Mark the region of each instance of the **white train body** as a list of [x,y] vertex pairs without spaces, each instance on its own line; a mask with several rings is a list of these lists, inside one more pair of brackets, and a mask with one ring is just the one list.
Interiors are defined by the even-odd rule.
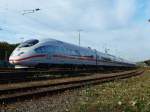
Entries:
[[41,66],[64,65],[74,65],[99,66],[104,66],[123,67],[135,67],[135,64],[116,57],[108,54],[102,53],[92,49],[88,48],[81,47],[64,42],[52,39],[45,39],[41,40],[34,39],[30,40],[29,40],[22,43],[14,50],[9,59],[9,62],[17,67],[36,67]]

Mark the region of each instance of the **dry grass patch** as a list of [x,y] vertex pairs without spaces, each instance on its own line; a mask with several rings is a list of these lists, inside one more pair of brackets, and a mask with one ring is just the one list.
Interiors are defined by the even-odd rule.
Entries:
[[112,81],[114,82],[99,84],[101,85],[87,87],[80,92],[80,96],[77,102],[73,108],[72,109],[73,112],[150,112],[150,72],[143,73],[145,74],[137,77],[134,77],[127,79]]

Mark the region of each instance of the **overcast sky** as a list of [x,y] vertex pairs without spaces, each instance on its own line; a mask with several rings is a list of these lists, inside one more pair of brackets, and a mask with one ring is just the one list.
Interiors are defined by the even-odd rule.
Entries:
[[[81,46],[89,46],[96,49],[100,51],[104,51],[104,48],[110,48],[109,53],[110,53],[123,58],[134,61],[139,61],[147,59],[150,59],[150,23],[147,21],[150,17],[150,0],[0,0],[0,41],[5,41],[15,43],[22,41],[21,37],[25,40],[33,38],[52,38],[68,42],[75,44],[78,44],[78,34],[77,30],[82,28],[81,37]],[[29,14],[26,10],[33,10],[38,8],[42,9]],[[23,13],[28,13],[28,14],[23,15]]]

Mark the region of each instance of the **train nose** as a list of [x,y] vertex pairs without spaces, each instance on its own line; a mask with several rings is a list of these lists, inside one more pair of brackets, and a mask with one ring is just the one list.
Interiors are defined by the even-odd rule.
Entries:
[[13,64],[13,59],[11,55],[9,58],[9,63],[12,64]]
[[14,64],[18,64],[19,63],[16,59],[15,57],[10,57],[9,59],[9,63]]
[[9,63],[14,64],[19,64],[21,62],[17,59],[19,59],[23,56],[21,55],[24,55],[24,52],[22,52],[14,51],[9,58]]
[[9,58],[9,63],[12,64],[14,64],[13,60],[10,60]]

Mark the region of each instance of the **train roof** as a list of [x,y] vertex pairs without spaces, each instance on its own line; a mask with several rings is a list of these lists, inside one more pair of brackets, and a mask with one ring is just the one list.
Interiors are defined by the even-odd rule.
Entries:
[[44,39],[38,39],[40,43],[41,42],[54,42],[60,44],[65,44],[70,45],[70,46],[79,48],[83,49],[90,50],[94,51],[94,49],[89,48],[91,47],[86,47],[80,46],[70,43],[58,40],[50,38],[46,38]]

